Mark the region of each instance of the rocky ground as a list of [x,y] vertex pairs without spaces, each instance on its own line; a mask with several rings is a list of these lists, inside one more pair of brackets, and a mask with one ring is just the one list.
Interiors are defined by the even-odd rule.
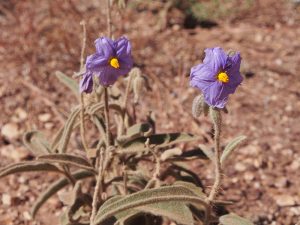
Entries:
[[[200,62],[205,48],[216,46],[240,51],[243,58],[242,71],[246,79],[228,104],[229,112],[225,117],[223,138],[224,144],[239,134],[248,135],[248,140],[231,159],[226,167],[222,198],[236,202],[229,210],[248,218],[257,224],[292,225],[300,220],[300,201],[299,180],[300,158],[299,126],[300,100],[299,58],[300,46],[299,7],[290,1],[260,0],[242,11],[233,15],[228,10],[228,15],[215,20],[218,25],[206,28],[199,25],[188,29],[184,14],[179,9],[171,8],[165,13],[160,13],[166,6],[159,1],[148,3],[130,4],[128,9],[113,14],[114,30],[115,37],[125,34],[132,40],[134,61],[149,78],[152,90],[145,94],[143,102],[138,108],[138,115],[141,119],[150,109],[156,117],[158,131],[186,131],[202,136],[210,144],[211,126],[208,118],[202,117],[196,120],[191,117],[191,102],[198,92],[189,87],[188,75],[190,67]],[[0,22],[1,26],[0,43],[0,100],[1,104],[0,167],[17,161],[33,159],[22,144],[22,132],[36,128],[43,131],[50,138],[61,124],[70,108],[76,104],[76,100],[54,76],[54,71],[59,70],[71,76],[73,72],[78,70],[81,44],[81,28],[79,24],[82,19],[86,20],[88,33],[88,53],[93,52],[93,40],[105,32],[105,19],[101,1],[67,0],[27,0],[23,1],[12,0],[0,2]],[[57,224],[59,210],[62,206],[57,198],[52,198],[41,210],[35,222],[30,221],[30,207],[40,192],[56,179],[55,175],[44,176],[34,173],[6,177],[0,181],[0,224],[44,224]],[[213,181],[212,166],[205,160],[193,164],[206,187],[211,187]]]

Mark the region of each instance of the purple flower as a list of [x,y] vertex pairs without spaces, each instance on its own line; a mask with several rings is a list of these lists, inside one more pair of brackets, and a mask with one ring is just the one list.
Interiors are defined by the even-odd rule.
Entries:
[[203,92],[205,102],[209,105],[213,107],[220,108],[224,108],[226,104],[228,99],[228,95],[234,93],[238,85],[240,85],[243,79],[239,71],[240,67],[241,61],[240,53],[236,53],[229,55],[224,52],[222,48],[218,47],[213,48],[209,48],[205,50],[205,57],[202,64],[195,66],[191,69],[190,80],[190,85],[199,89]]
[[96,53],[91,55],[87,57],[86,64],[86,71],[80,83],[80,91],[89,93],[92,91],[93,81],[93,74],[98,76],[100,84],[104,86],[108,86],[113,84],[119,77],[124,75],[128,73],[131,69],[133,65],[131,54],[131,46],[128,38],[122,37],[114,41],[110,39],[105,37],[100,38],[96,39],[95,44],[96,49]]

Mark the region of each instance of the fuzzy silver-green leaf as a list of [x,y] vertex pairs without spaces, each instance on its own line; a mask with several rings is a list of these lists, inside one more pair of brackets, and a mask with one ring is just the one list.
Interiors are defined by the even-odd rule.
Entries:
[[246,140],[246,136],[239,136],[235,138],[232,141],[227,144],[223,152],[220,160],[222,166],[224,163],[227,159],[233,152],[238,146],[240,144],[244,141]]
[[51,153],[51,150],[50,145],[41,132],[35,131],[28,131],[30,132],[26,132],[23,137],[23,142],[27,149],[31,151],[34,156],[37,156],[45,154]]
[[[60,190],[69,184],[69,180],[68,179],[64,177],[65,178],[60,178],[60,179],[53,183],[39,196],[31,210],[32,217],[35,217],[36,214],[40,208],[49,198],[55,194]],[[72,174],[72,177],[76,180],[78,180],[93,176],[95,175],[92,172],[84,170],[79,170]]]
[[56,71],[55,75],[56,75],[57,78],[73,92],[76,96],[77,98],[79,95],[79,87],[77,81],[73,79],[66,75],[60,71]]
[[222,225],[255,225],[252,222],[235,214],[231,213],[232,214],[228,214],[220,217],[219,220]]
[[98,224],[113,216],[117,214],[128,210],[137,209],[140,207],[144,207],[150,204],[154,204],[164,202],[181,202],[204,206],[206,209],[207,205],[205,199],[198,196],[192,191],[185,187],[181,186],[175,186],[170,186],[144,190],[128,195],[121,199],[113,202],[102,207],[98,211],[95,220],[95,224]]
[[26,162],[22,162],[9,165],[3,168],[1,168],[0,173],[0,178],[4,177],[5,176],[21,172],[30,172],[45,171],[62,172],[54,165],[52,165],[48,163],[44,162],[28,161],[24,161]]
[[43,155],[37,158],[40,160],[50,163],[58,163],[76,166],[80,168],[92,171],[94,171],[94,169],[92,165],[84,158],[79,156],[77,156],[70,154],[51,154],[47,155]]

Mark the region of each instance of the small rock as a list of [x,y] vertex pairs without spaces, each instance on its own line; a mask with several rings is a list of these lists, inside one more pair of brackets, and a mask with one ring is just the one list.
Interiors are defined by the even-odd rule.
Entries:
[[246,170],[246,166],[242,163],[236,163],[235,165],[235,169],[240,172],[242,172]]
[[20,133],[19,129],[17,125],[18,124],[12,123],[8,123],[4,125],[1,129],[1,134],[5,137],[11,140],[11,139],[15,139],[18,138],[18,137]]
[[22,121],[26,119],[27,117],[27,113],[24,109],[20,108],[17,108],[15,112],[19,120]]
[[289,183],[287,178],[283,177],[279,178],[275,181],[275,186],[278,188],[282,188],[287,187]]
[[282,207],[287,206],[291,206],[295,205],[296,202],[295,201],[294,197],[293,197],[289,195],[279,195],[274,197],[277,204],[277,205]]
[[54,123],[50,122],[46,122],[48,123],[44,123],[46,124],[44,125],[46,129],[50,129],[49,130],[53,128],[54,127]]
[[244,175],[244,179],[248,181],[252,181],[255,177],[253,173],[249,172],[246,172]]
[[44,122],[48,122],[50,120],[51,116],[51,114],[47,113],[43,113],[45,114],[40,114],[38,117],[39,121]]
[[29,212],[28,211],[24,211],[26,212],[23,212],[23,216],[25,220],[29,220],[28,221],[32,219],[32,218]]
[[11,204],[11,196],[8,194],[3,194],[2,197],[2,201],[3,205],[5,205],[10,206]]

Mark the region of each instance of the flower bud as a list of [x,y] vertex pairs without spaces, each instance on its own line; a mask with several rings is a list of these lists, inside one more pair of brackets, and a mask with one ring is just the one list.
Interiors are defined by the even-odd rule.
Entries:
[[133,79],[138,76],[141,76],[142,74],[141,70],[137,67],[133,67],[135,68],[131,69],[130,73],[129,71],[129,76],[133,77],[131,78]]
[[140,75],[137,75],[133,80],[133,88],[134,98],[134,102],[135,104],[138,103],[139,99],[143,94],[145,86],[146,86],[146,82],[144,77]]
[[200,116],[203,110],[203,105],[204,99],[202,94],[197,96],[196,96],[193,101],[192,108],[192,115],[196,118]]
[[192,108],[192,115],[196,118],[200,116],[202,112],[205,116],[207,116],[209,108],[209,106],[205,103],[204,98],[204,97],[201,93],[201,95],[196,96],[193,101]]

